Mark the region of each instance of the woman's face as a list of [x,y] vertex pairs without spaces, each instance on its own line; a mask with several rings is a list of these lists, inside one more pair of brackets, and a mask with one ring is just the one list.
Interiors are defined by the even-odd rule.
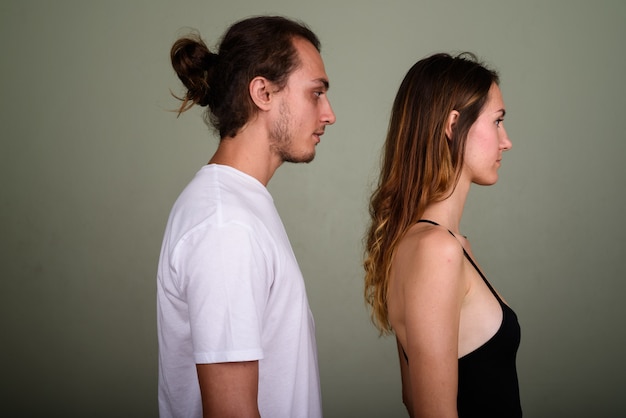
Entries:
[[464,175],[468,177],[471,182],[481,185],[491,185],[496,183],[498,179],[498,170],[501,165],[503,151],[509,150],[512,145],[504,127],[503,120],[506,112],[499,85],[493,83],[490,89],[487,100],[479,116],[469,130],[465,148],[463,171]]

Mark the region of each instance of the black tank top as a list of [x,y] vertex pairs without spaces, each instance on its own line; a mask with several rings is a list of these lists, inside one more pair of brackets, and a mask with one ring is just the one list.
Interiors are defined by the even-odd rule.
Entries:
[[[497,293],[464,248],[463,252],[465,257],[477,271],[499,303],[503,312],[503,318],[499,329],[486,343],[458,360],[458,385],[457,406],[459,418],[471,418],[475,417],[486,418],[492,417],[505,418],[515,418],[522,417],[518,380],[516,368],[516,355],[520,342],[521,333],[517,317],[513,310],[503,302]],[[423,219],[418,221],[438,225],[432,221]]]

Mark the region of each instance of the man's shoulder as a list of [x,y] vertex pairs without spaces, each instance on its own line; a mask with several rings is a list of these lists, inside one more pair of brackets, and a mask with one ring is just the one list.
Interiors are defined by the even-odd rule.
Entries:
[[234,210],[238,208],[245,209],[269,203],[273,206],[272,199],[265,187],[251,177],[229,166],[210,164],[201,168],[180,194],[175,205],[175,209],[204,211],[209,207],[222,207]]

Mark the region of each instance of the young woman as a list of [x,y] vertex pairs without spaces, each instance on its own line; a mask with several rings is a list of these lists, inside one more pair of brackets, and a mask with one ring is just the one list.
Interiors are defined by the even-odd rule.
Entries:
[[459,229],[464,206],[471,184],[490,185],[496,183],[503,153],[512,147],[503,124],[505,110],[497,73],[480,64],[472,54],[457,55],[437,54],[417,62],[405,76],[395,99],[385,146],[379,183],[370,201],[371,223],[367,238],[365,268],[365,298],[372,308],[373,321],[382,333],[394,333],[397,339],[402,378],[403,400],[411,417],[521,417],[521,412],[515,358],[520,339],[520,329],[515,314],[490,284],[476,262],[467,239]]

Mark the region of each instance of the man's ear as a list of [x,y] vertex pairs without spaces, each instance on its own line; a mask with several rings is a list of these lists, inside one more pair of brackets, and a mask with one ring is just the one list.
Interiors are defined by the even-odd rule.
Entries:
[[449,141],[453,138],[453,133],[455,129],[456,125],[457,122],[460,115],[458,111],[454,110],[452,111],[451,111],[446,122],[445,131],[446,136]]
[[273,85],[270,81],[263,77],[257,76],[249,83],[249,93],[253,101],[260,110],[269,110],[272,101],[273,91]]

